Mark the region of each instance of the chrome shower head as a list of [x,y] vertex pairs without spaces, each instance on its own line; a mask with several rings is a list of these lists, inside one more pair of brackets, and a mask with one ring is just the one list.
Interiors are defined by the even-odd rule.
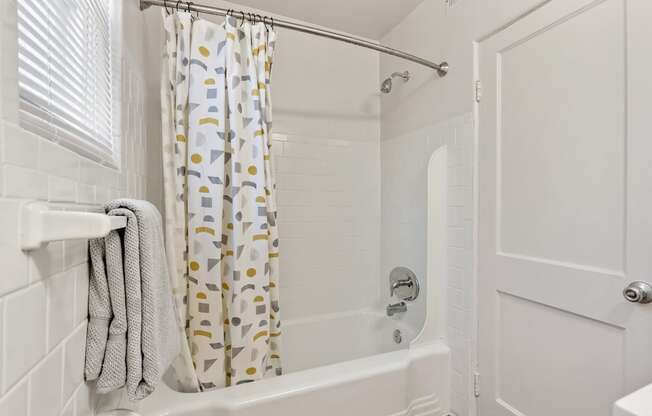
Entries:
[[392,79],[390,78],[386,78],[382,83],[380,88],[381,92],[387,94],[391,92],[392,86]]
[[386,78],[382,83],[380,88],[381,92],[386,94],[391,92],[392,88],[392,83],[393,83],[392,79],[396,77],[401,78],[405,82],[409,81],[410,77],[410,75],[409,71],[405,71],[401,73],[397,72],[392,73],[390,77]]

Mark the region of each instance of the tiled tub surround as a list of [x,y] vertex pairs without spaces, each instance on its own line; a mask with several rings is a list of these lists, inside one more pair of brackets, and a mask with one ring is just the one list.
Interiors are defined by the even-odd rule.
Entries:
[[281,257],[281,299],[283,320],[306,319],[312,316],[344,312],[369,308],[377,304],[379,295],[378,281],[380,201],[379,176],[379,151],[377,139],[339,139],[279,134],[274,134],[272,149],[277,176],[279,229],[283,253]]
[[[447,260],[446,293],[442,294],[446,304],[446,343],[451,348],[452,370],[452,410],[461,415],[468,415],[468,400],[472,394],[471,387],[473,328],[472,315],[473,295],[473,119],[472,114],[467,114],[381,141],[382,200],[381,255],[381,287],[387,300],[386,276],[393,267],[399,264],[412,268],[419,278],[426,275],[427,169],[430,157],[437,148],[446,145],[448,150],[447,243]],[[418,312],[405,316],[412,326],[420,328],[423,323],[426,296],[421,296],[410,308]]]
[[141,121],[143,112],[142,79],[125,63],[122,75],[124,80],[122,126],[124,140],[122,150],[122,170],[101,166],[57,144],[37,136],[7,121],[0,121],[0,155],[2,184],[0,188],[0,347],[0,415],[23,416],[90,415],[92,404],[91,390],[83,381],[83,371],[87,317],[88,272],[86,240],[54,242],[44,248],[27,253],[20,251],[18,237],[19,209],[23,201],[34,199],[63,204],[68,209],[84,210],[116,197],[146,198],[145,158],[147,150],[144,126]]

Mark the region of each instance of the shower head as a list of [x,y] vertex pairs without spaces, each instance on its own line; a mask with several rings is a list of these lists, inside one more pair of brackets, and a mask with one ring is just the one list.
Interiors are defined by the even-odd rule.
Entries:
[[391,92],[392,86],[392,79],[390,78],[386,78],[382,83],[380,88],[381,92],[387,94]]
[[410,77],[410,75],[409,71],[405,71],[401,73],[400,72],[396,72],[392,73],[390,77],[386,78],[382,83],[380,88],[381,92],[386,94],[391,92],[392,88],[392,79],[396,77],[400,78],[405,82],[409,81]]

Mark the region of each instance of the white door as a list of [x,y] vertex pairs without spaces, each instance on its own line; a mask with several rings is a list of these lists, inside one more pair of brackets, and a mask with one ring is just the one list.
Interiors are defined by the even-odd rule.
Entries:
[[608,416],[614,399],[652,381],[652,305],[629,303],[622,295],[623,288],[636,279],[652,282],[652,0],[553,0],[479,43],[478,62],[483,94],[478,109],[479,142],[478,283],[479,323],[480,415],[569,416]]

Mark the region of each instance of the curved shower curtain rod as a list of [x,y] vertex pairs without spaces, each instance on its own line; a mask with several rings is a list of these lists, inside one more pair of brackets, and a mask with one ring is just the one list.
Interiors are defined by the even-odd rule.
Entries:
[[[314,35],[328,38],[348,43],[363,47],[410,61],[430,68],[436,70],[439,76],[442,77],[448,73],[449,67],[448,63],[444,61],[438,64],[408,53],[403,51],[379,44],[363,39],[315,27],[280,19],[269,19],[265,17],[262,21],[269,20],[276,26]],[[251,18],[253,15],[238,11],[211,6],[171,0],[167,1],[163,0],[140,0],[140,8],[143,10],[151,6],[178,8],[179,3],[183,6],[179,9],[220,16],[225,16],[231,13],[236,16],[241,14],[246,20],[260,19],[259,16]]]

